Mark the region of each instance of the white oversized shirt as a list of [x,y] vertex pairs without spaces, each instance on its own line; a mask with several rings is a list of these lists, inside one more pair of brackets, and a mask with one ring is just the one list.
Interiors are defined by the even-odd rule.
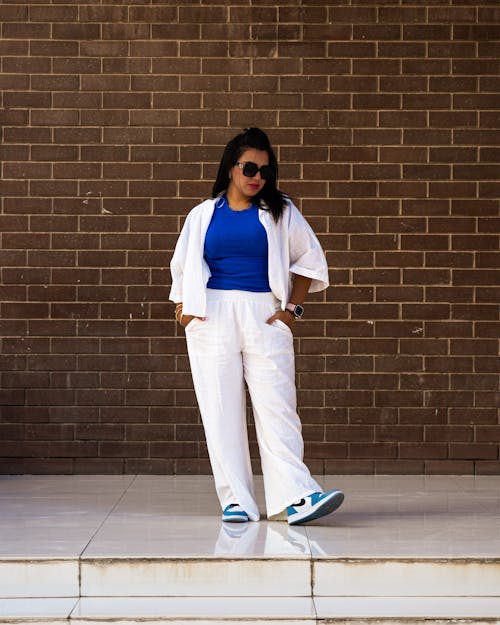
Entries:
[[[263,208],[259,208],[259,219],[266,231],[268,242],[268,277],[271,291],[280,302],[283,310],[287,304],[292,285],[292,273],[312,278],[309,292],[320,291],[327,288],[329,283],[327,262],[319,241],[308,223],[294,204],[288,199],[282,215],[277,224],[271,212]],[[206,200],[192,209],[186,219],[178,239],[170,265],[172,282],[169,299],[175,302],[183,302],[183,314],[204,317],[206,312],[206,285],[211,274],[204,257],[205,236],[211,220],[218,198]]]

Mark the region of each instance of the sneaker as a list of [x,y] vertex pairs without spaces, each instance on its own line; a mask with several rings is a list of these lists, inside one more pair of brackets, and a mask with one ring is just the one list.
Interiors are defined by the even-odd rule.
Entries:
[[332,490],[325,493],[317,492],[312,493],[297,503],[293,504],[287,508],[288,518],[289,525],[296,525],[308,522],[329,514],[336,510],[342,503],[344,499],[344,494],[338,490]]
[[249,518],[246,512],[237,504],[229,504],[224,510],[222,516],[222,521],[229,522],[237,523],[248,522]]

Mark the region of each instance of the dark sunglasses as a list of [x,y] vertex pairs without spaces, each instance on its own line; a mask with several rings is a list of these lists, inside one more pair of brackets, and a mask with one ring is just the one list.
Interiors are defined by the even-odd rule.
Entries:
[[244,176],[252,178],[259,172],[263,180],[267,180],[271,179],[274,175],[275,171],[273,165],[264,165],[259,168],[256,163],[248,161],[250,162],[237,162],[236,165],[241,169]]

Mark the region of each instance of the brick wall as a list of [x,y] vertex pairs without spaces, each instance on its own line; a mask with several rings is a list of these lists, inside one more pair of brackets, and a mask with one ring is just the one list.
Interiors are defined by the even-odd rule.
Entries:
[[250,0],[212,1],[4,0],[0,7],[1,31],[2,145],[0,287],[1,377],[0,472],[203,472],[209,469],[187,361],[183,331],[175,326],[168,291],[168,261],[184,216],[195,203],[209,195],[223,144],[244,126],[259,125],[269,132],[281,161],[281,187],[294,197],[322,240],[331,268],[332,287],[308,300],[306,321],[296,325],[297,376],[308,463],[315,472],[402,473],[499,473],[499,211],[498,162],[499,8],[497,0],[340,0],[327,3],[310,0]]

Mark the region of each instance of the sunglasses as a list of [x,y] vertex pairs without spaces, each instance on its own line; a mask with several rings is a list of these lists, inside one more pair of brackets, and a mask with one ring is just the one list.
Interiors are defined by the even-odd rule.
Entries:
[[275,171],[273,165],[264,165],[259,168],[256,163],[250,161],[248,162],[237,162],[236,165],[241,169],[244,176],[251,178],[255,176],[259,172],[263,180],[269,180],[275,175]]

